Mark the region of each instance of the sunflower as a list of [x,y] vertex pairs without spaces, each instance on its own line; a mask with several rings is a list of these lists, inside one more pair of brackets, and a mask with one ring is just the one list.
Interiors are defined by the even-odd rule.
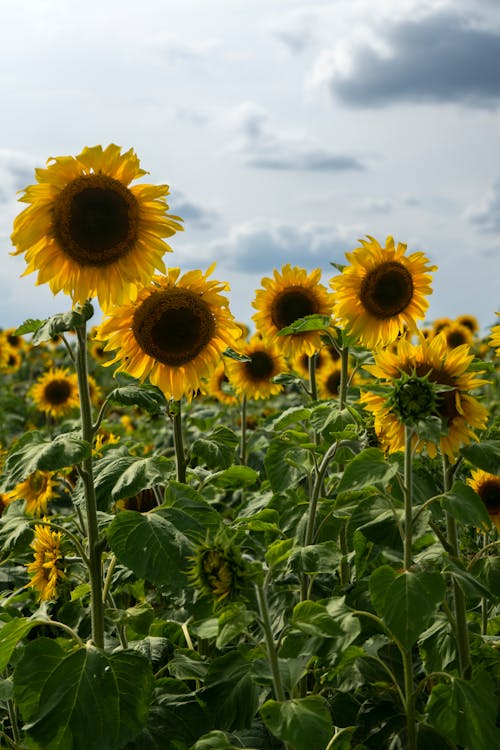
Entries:
[[6,347],[7,357],[5,364],[0,368],[4,373],[16,373],[20,368],[22,364],[22,360],[21,351],[15,348],[9,346]]
[[228,360],[226,367],[229,381],[238,395],[254,399],[264,399],[280,392],[283,386],[273,382],[273,378],[279,374],[288,370],[285,358],[276,344],[266,341],[254,336],[241,348],[240,352],[248,357],[249,361]]
[[142,513],[145,513],[157,507],[158,503],[156,495],[153,488],[145,488],[132,497],[122,498],[115,503],[115,509],[120,510],[130,510]]
[[55,497],[55,483],[53,479],[54,472],[36,470],[28,476],[25,480],[14,487],[14,489],[6,493],[7,502],[9,503],[17,500],[26,500],[26,512],[31,515],[40,516],[47,511],[48,502]]
[[192,564],[188,572],[188,576],[192,584],[199,590],[202,595],[213,598],[216,605],[222,602],[236,599],[240,597],[244,588],[246,580],[252,575],[243,558],[240,545],[225,530],[217,533],[214,541],[207,541],[198,545],[192,558]]
[[235,323],[228,306],[228,299],[220,293],[229,289],[228,284],[207,279],[215,266],[211,266],[204,275],[199,269],[188,272],[181,277],[179,268],[169,269],[166,276],[155,276],[149,286],[140,290],[136,302],[115,309],[99,328],[99,338],[107,342],[105,349],[118,352],[105,366],[120,362],[117,371],[124,371],[143,381],[147,377],[168,396],[178,401],[184,394],[189,400],[199,390],[203,378],[209,377],[221,359],[222,352],[228,347],[235,348],[241,330]]
[[[491,328],[491,336],[489,340],[489,344],[492,348],[496,348],[496,352],[497,356],[500,356],[500,325],[496,325]],[[500,316],[500,312],[497,313],[497,315]]]
[[[375,365],[365,365],[365,369],[376,377],[390,382],[401,381],[403,375],[410,376],[411,380],[426,380],[439,391],[439,385],[449,389],[438,393],[434,414],[440,418],[443,430],[438,442],[441,452],[451,458],[455,457],[460,446],[476,438],[474,430],[485,428],[488,412],[470,392],[488,382],[469,369],[473,359],[468,346],[464,345],[451,350],[447,346],[443,332],[430,340],[422,339],[419,344],[413,345],[405,339],[400,340],[395,353],[387,349],[375,354]],[[404,421],[393,406],[389,405],[386,397],[378,392],[364,392],[360,400],[374,416],[374,427],[382,445],[390,451],[398,451],[404,449],[405,439]],[[431,458],[437,455],[437,445],[427,439],[415,436],[415,446],[418,451],[426,449]]]
[[470,346],[473,342],[473,335],[469,327],[453,321],[451,324],[443,329],[443,335],[445,336],[448,348],[452,349],[465,344]]
[[226,373],[226,368],[224,362],[221,362],[215,369],[210,377],[203,387],[203,393],[208,396],[215,398],[219,402],[228,406],[233,406],[237,404],[237,399],[230,389],[229,380]]
[[479,333],[479,323],[476,317],[472,315],[468,314],[464,314],[456,317],[456,323],[463,325],[469,329],[473,335]]
[[165,199],[169,192],[168,186],[144,184],[130,186],[131,182],[147,174],[139,165],[139,160],[132,149],[122,154],[120,147],[112,144],[104,149],[100,146],[87,147],[76,157],[69,156],[49,158],[46,169],[36,169],[37,183],[26,188],[20,200],[30,205],[15,218],[12,241],[16,249],[12,254],[25,253],[27,268],[23,275],[38,271],[37,284],[48,283],[54,295],[62,290],[76,302],[82,303],[95,295],[105,310],[112,304],[120,304],[135,298],[138,288],[149,282],[155,270],[164,271],[163,254],[171,249],[162,238],[169,237],[182,228],[179,217],[167,215],[168,205]]
[[34,550],[34,561],[27,565],[27,570],[33,580],[27,585],[39,591],[39,600],[44,601],[57,599],[57,586],[60,580],[65,577],[61,568],[63,559],[61,548],[61,532],[52,530],[46,525],[36,524],[35,529],[35,535],[31,546]]
[[321,368],[318,372],[317,377],[318,394],[321,399],[325,399],[338,398],[341,378],[341,364],[333,364],[329,366]]
[[472,473],[467,482],[479,496],[483,502],[492,522],[500,533],[500,476],[489,473],[479,469],[475,469]]
[[44,412],[48,415],[55,418],[63,417],[67,415],[75,408],[79,406],[79,400],[78,381],[75,373],[70,373],[67,368],[53,368],[40,377],[32,387],[30,391],[30,395],[34,402],[38,410]]
[[453,321],[447,317],[442,317],[433,321],[432,326],[432,330],[434,335],[436,335],[448,327],[452,325]]
[[[309,315],[316,314],[331,316],[333,306],[333,295],[320,283],[321,269],[316,269],[309,274],[306,270],[286,264],[282,268],[281,272],[274,270],[273,278],[264,277],[261,282],[263,288],[257,290],[253,306],[258,312],[252,316],[258,331],[264,339],[276,340],[280,330]],[[278,337],[279,344],[285,356],[292,358],[302,353],[311,355],[321,348],[321,335],[318,330]]]
[[351,265],[345,266],[341,274],[330,281],[330,285],[336,294],[334,312],[335,316],[351,335],[367,348],[374,349],[389,345],[406,329],[415,330],[417,319],[423,318],[428,305],[426,297],[431,292],[429,272],[434,271],[437,266],[429,266],[427,257],[421,252],[405,255],[407,244],[398,243],[397,248],[392,237],[387,238],[385,247],[381,246],[376,239],[368,236],[368,241],[360,240],[362,246],[345,255]]
[[23,337],[17,334],[16,333],[16,328],[8,328],[3,331],[3,334],[6,338],[8,345],[14,349],[23,351],[30,347]]

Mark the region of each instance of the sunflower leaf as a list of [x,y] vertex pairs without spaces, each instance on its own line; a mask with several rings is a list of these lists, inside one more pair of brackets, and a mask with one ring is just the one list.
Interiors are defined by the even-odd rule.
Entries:
[[312,331],[325,330],[331,326],[331,317],[327,315],[317,314],[313,314],[295,320],[292,324],[281,329],[278,333],[279,336],[298,334]]
[[14,694],[28,733],[39,745],[50,750],[83,750],[90,747],[96,750],[111,750],[123,746],[137,735],[146,722],[153,683],[153,678],[150,664],[139,652],[130,650],[106,654],[91,645],[67,652],[54,640],[42,637],[28,644],[14,672]]
[[127,385],[116,388],[109,394],[107,400],[125,406],[137,406],[147,411],[148,413],[155,414],[166,411],[168,404],[167,400],[161,390],[154,385],[136,384],[134,385]]
[[444,510],[463,524],[471,525],[488,530],[491,525],[491,521],[485,506],[478,494],[469,486],[460,481],[455,481],[449,492],[442,496],[441,504]]
[[230,347],[227,347],[223,352],[223,356],[236,361],[241,362],[251,362],[251,358],[244,354],[240,354]]
[[58,435],[51,439],[47,439],[39,431],[32,431],[25,434],[16,444],[13,450],[6,459],[4,469],[5,477],[2,484],[2,491],[8,491],[24,480],[35,471],[55,471],[78,464],[91,455],[91,447],[89,443],[81,439],[79,433],[70,433]]
[[296,750],[311,750],[311,738],[314,738],[314,750],[325,750],[333,733],[332,720],[325,700],[317,695],[311,695],[304,698],[281,702],[269,700],[264,703],[260,710],[263,721],[268,728],[277,738],[290,745]]
[[381,484],[385,489],[393,477],[398,473],[399,466],[396,461],[392,462],[385,457],[383,452],[376,448],[367,448],[355,456],[347,466],[337,489],[338,493],[350,490],[358,490],[373,485]]
[[500,440],[485,440],[480,442],[471,444],[467,446],[462,447],[461,454],[474,466],[491,474],[500,475]]
[[31,344],[35,345],[50,340],[59,335],[65,332],[71,331],[78,327],[82,326],[93,315],[93,309],[90,304],[91,314],[85,305],[79,313],[76,309],[66,313],[59,313],[47,319],[41,321],[39,320],[29,319],[22,324],[21,329],[17,329],[19,333],[33,333]]
[[43,320],[29,318],[24,321],[15,331],[15,335],[23,335],[28,333],[32,333],[38,329],[44,322]]

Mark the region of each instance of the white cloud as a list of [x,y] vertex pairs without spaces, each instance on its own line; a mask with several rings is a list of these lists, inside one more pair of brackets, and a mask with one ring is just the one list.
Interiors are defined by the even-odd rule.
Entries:
[[500,233],[500,181],[497,181],[483,196],[477,204],[469,207],[466,211],[466,216],[472,224],[476,225],[480,231],[487,233]]

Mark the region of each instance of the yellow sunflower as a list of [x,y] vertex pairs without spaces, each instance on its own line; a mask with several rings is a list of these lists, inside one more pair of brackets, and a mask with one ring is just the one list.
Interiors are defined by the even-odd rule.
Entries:
[[53,293],[65,292],[77,303],[96,296],[102,308],[134,299],[138,288],[148,283],[156,270],[164,271],[163,254],[171,249],[162,238],[169,237],[182,228],[179,217],[167,215],[168,205],[165,199],[169,192],[168,186],[144,184],[130,186],[131,182],[147,174],[139,165],[139,160],[132,149],[122,154],[119,146],[112,144],[104,149],[100,146],[87,147],[76,157],[69,156],[50,158],[45,169],[36,169],[37,183],[26,188],[20,200],[30,205],[15,218],[12,241],[16,249],[12,254],[25,253],[27,268],[23,275],[38,271],[37,284],[48,283]]
[[20,483],[12,490],[6,493],[6,498],[8,503],[18,500],[26,500],[26,513],[35,516],[40,516],[47,511],[48,502],[56,496],[56,485],[53,479],[55,472],[49,472],[36,470],[27,477],[24,481]]
[[29,348],[29,344],[25,340],[23,337],[15,333],[16,328],[8,328],[3,331],[3,334],[6,338],[8,345],[14,349],[18,350],[23,351]]
[[226,366],[229,381],[238,395],[254,399],[264,399],[280,392],[282,388],[281,384],[274,383],[272,379],[279,374],[288,370],[285,358],[276,344],[271,343],[254,336],[241,348],[240,352],[249,357],[249,361],[228,360]]
[[[419,344],[413,345],[403,338],[399,341],[396,352],[386,349],[375,354],[375,365],[365,365],[365,369],[377,378],[387,381],[395,381],[404,374],[426,379],[432,384],[447,386],[451,389],[440,393],[436,405],[437,414],[441,419],[444,431],[439,440],[440,451],[451,458],[455,457],[460,446],[476,438],[474,430],[485,428],[488,415],[487,409],[469,393],[488,382],[469,369],[473,358],[469,353],[469,347],[465,345],[449,350],[443,332],[429,340],[422,339]],[[374,427],[382,445],[391,452],[403,450],[405,442],[405,430],[403,421],[388,404],[385,396],[377,392],[364,392],[360,400],[374,416]],[[428,440],[415,437],[415,446],[418,451],[425,449],[432,458],[437,455],[437,446]]]
[[203,379],[209,377],[221,360],[222,352],[228,347],[235,348],[235,341],[240,335],[241,330],[235,323],[228,306],[228,299],[220,293],[229,289],[228,284],[207,279],[215,266],[211,266],[205,274],[199,270],[190,271],[181,276],[178,268],[169,269],[166,276],[155,276],[149,286],[140,290],[136,302],[115,309],[99,328],[99,338],[107,342],[104,349],[117,351],[115,355],[105,366],[120,362],[117,371],[124,371],[143,381],[147,377],[168,396],[178,401],[184,394],[189,400],[199,390]]
[[75,373],[70,373],[67,368],[53,368],[40,377],[32,387],[30,391],[30,395],[34,402],[38,410],[44,412],[50,416],[56,418],[64,417],[70,413],[74,409],[79,406],[79,400],[78,381]]
[[479,469],[475,469],[472,473],[467,482],[481,498],[492,522],[500,533],[500,476],[489,473]]
[[22,364],[22,359],[21,350],[8,346],[6,348],[7,358],[4,365],[0,368],[2,372],[9,373],[16,373],[20,368]]
[[258,311],[253,317],[258,331],[265,339],[277,341],[285,356],[292,358],[302,353],[311,355],[322,347],[320,331],[312,331],[277,337],[279,332],[299,319],[312,314],[331,315],[333,306],[333,295],[320,283],[321,269],[316,269],[309,274],[306,270],[286,264],[282,268],[281,273],[274,269],[273,278],[264,277],[261,282],[263,288],[257,290],[252,306]]
[[203,387],[203,393],[208,396],[215,398],[219,402],[228,406],[233,406],[237,404],[237,399],[230,389],[229,380],[226,373],[225,363],[221,362],[215,369],[210,377]]
[[433,321],[432,326],[433,335],[436,335],[454,323],[450,318],[446,317],[442,317]]
[[455,322],[468,328],[473,335],[479,333],[479,323],[476,317],[472,315],[468,314],[464,314],[457,317]]
[[[491,336],[489,341],[489,345],[493,348],[496,348],[496,352],[497,356],[500,356],[500,325],[496,325],[491,328]],[[500,317],[500,312],[495,313]]]
[[452,349],[465,344],[470,346],[473,342],[473,335],[469,327],[453,321],[451,324],[443,329],[443,335],[445,336],[448,348]]
[[406,244],[400,243],[396,247],[392,237],[387,238],[385,247],[381,246],[376,239],[368,236],[368,241],[360,240],[362,246],[345,255],[350,264],[345,266],[341,274],[330,281],[330,285],[336,294],[335,298],[334,315],[352,336],[368,349],[376,349],[388,345],[407,329],[413,331],[416,327],[416,320],[424,317],[428,304],[425,296],[431,293],[431,279],[430,272],[436,270],[436,266],[430,266],[425,255],[421,251],[406,255]]
[[132,497],[123,498],[118,500],[115,504],[115,510],[130,510],[142,513],[148,512],[158,506],[157,496],[152,488],[145,488]]
[[63,555],[61,549],[61,532],[51,530],[48,526],[36,524],[35,529],[35,535],[31,546],[34,550],[34,560],[27,565],[27,570],[32,579],[28,586],[38,591],[40,601],[52,600],[57,598],[57,586],[60,580],[65,577],[62,569]]

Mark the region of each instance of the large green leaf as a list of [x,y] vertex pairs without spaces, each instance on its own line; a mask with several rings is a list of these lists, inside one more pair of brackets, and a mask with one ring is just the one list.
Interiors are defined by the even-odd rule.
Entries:
[[29,734],[45,750],[83,750],[90,747],[94,750],[117,750],[135,737],[146,722],[153,684],[151,666],[137,651],[122,651],[107,655],[90,645],[66,653],[56,641],[40,637],[27,645],[14,673],[14,695]]
[[224,425],[218,425],[212,432],[204,437],[200,437],[193,441],[191,448],[192,455],[198,459],[204,465],[209,468],[216,469],[226,469],[234,463],[236,449],[239,443],[239,440],[235,433],[228,427]]
[[112,498],[116,500],[133,496],[142,490],[157,484],[162,484],[166,482],[172,466],[170,461],[162,456],[158,456],[140,457],[130,456],[132,460],[129,465],[121,474],[117,480],[112,491]]
[[190,540],[197,542],[205,538],[207,530],[216,530],[221,524],[220,516],[210,505],[199,492],[185,484],[171,480],[166,487],[163,505],[157,513],[169,521]]
[[500,746],[500,731],[496,725],[496,718],[498,707],[493,683],[489,675],[483,672],[477,674],[470,682],[458,678],[450,677],[450,682],[437,684],[433,689],[427,706],[430,723],[445,736],[461,746],[476,750],[491,750]]
[[296,605],[293,611],[291,625],[296,628],[307,634],[329,638],[341,635],[342,631],[340,626],[328,612],[324,605],[313,601],[303,601]]
[[389,461],[381,450],[374,448],[366,448],[349,462],[345,469],[336,492],[339,492],[358,490],[373,485],[381,484],[384,489],[386,488],[392,478],[398,473],[399,467],[396,461]]
[[290,325],[283,328],[277,334],[281,336],[299,334],[311,331],[327,330],[331,327],[332,321],[330,316],[321,314],[312,314],[297,319]]
[[230,743],[225,733],[218,730],[213,730],[199,739],[192,747],[191,750],[238,750],[235,746]]
[[5,460],[4,473],[6,477],[3,483],[3,491],[7,491],[26,479],[29,475],[37,471],[55,471],[78,464],[91,455],[91,446],[76,433],[62,434],[50,439],[37,431],[25,433]]
[[491,525],[491,521],[485,506],[483,502],[479,496],[471,487],[460,481],[455,481],[449,492],[442,496],[441,505],[448,513],[463,524],[476,526],[480,528],[489,529]]
[[211,663],[205,681],[205,687],[200,691],[200,696],[207,706],[209,713],[213,716],[215,725],[223,729],[230,730],[242,728],[250,725],[259,704],[260,689],[252,677],[250,655],[246,649],[241,649],[237,651],[230,651],[214,659]]
[[114,519],[107,531],[109,543],[118,560],[132,570],[137,577],[145,579],[157,584],[168,584],[182,587],[186,582],[182,572],[186,569],[186,556],[190,554],[191,548],[186,537],[176,529],[174,525],[156,512],[143,514],[133,511],[122,511]]
[[0,631],[0,672],[3,671],[9,662],[12,654],[18,642],[22,640],[39,621],[21,617],[13,619],[3,625]]
[[405,571],[391,580],[386,566],[382,566],[373,572],[370,578],[370,589],[371,595],[382,618],[389,629],[407,650],[412,647],[428,624],[438,604],[442,601],[445,590],[443,578],[439,573],[423,571]]
[[500,440],[487,440],[476,443],[471,443],[470,445],[462,447],[460,452],[468,461],[476,467],[491,474],[500,475]]
[[167,410],[168,402],[162,391],[157,387],[150,384],[139,384],[121,386],[111,391],[107,398],[109,402],[117,403],[124,406],[137,406],[153,414]]
[[282,492],[287,490],[292,487],[296,486],[300,479],[306,475],[306,470],[292,464],[288,459],[290,454],[296,456],[299,449],[299,444],[288,435],[288,432],[283,434],[271,440],[265,458],[265,469],[272,488],[274,492]]
[[333,734],[332,720],[326,703],[320,696],[313,695],[302,698],[281,702],[269,700],[264,703],[260,710],[261,715],[267,727],[277,738],[290,745],[295,750],[320,750],[325,750]]
[[91,303],[88,301],[83,305],[78,308],[66,313],[59,313],[45,320],[33,319],[26,320],[15,332],[19,335],[29,333],[33,333],[31,344],[36,345],[49,340],[62,333],[70,331],[85,324],[93,315],[94,311]]

